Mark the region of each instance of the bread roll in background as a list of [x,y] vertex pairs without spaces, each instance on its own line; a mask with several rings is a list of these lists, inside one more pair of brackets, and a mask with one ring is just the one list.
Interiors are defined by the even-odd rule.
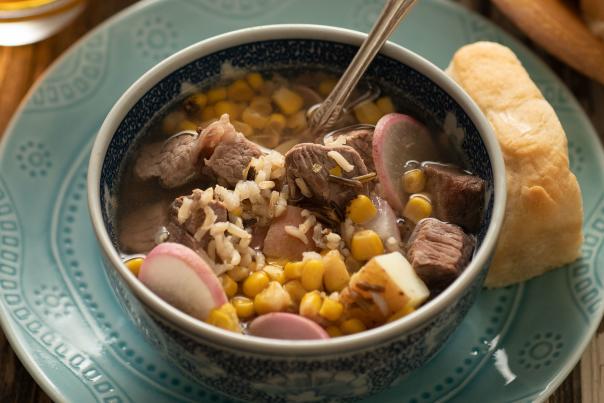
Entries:
[[602,39],[604,40],[604,0],[581,0],[581,8],[588,25],[593,32]]
[[507,186],[507,200],[504,221],[492,264],[485,283],[486,287],[500,287],[524,281],[575,260],[579,257],[583,237],[582,233],[583,213],[581,192],[576,178],[569,168],[567,138],[553,108],[545,99],[515,55],[510,49],[496,43],[480,42],[463,47],[456,52],[447,71],[467,92],[475,101],[491,123],[502,150],[506,168]]

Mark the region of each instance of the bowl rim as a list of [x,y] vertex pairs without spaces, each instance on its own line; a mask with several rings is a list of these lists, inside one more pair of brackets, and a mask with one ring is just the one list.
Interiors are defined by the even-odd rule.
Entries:
[[209,38],[189,46],[160,62],[147,71],[128,88],[114,105],[106,117],[94,141],[88,166],[87,183],[88,205],[94,231],[102,252],[139,301],[161,318],[195,338],[221,346],[254,353],[294,356],[322,355],[370,348],[407,332],[420,329],[462,295],[480,273],[494,251],[503,220],[506,201],[505,167],[499,144],[489,123],[479,108],[466,92],[440,68],[417,54],[388,40],[379,53],[416,70],[431,80],[450,96],[464,111],[476,127],[488,153],[494,178],[494,201],[491,221],[482,244],[462,274],[445,291],[413,313],[399,320],[356,334],[325,340],[280,340],[243,335],[226,331],[205,323],[188,315],[167,303],[142,284],[124,265],[112,243],[103,222],[100,198],[100,186],[101,172],[107,149],[115,132],[131,108],[154,86],[173,72],[190,63],[211,54],[231,47],[269,40],[303,39],[318,40],[360,46],[367,34],[344,28],[310,24],[274,24],[240,29]]

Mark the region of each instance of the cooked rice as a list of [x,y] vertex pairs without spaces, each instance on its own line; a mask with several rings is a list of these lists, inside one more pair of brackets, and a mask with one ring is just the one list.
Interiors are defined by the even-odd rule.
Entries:
[[354,165],[347,161],[345,157],[340,153],[338,151],[332,150],[327,153],[327,155],[335,161],[345,172],[350,172],[354,169]]
[[298,187],[303,195],[308,198],[312,197],[312,194],[305,181],[301,178],[295,178],[295,182]]
[[307,237],[304,232],[301,231],[299,227],[294,226],[290,225],[286,225],[285,227],[284,225],[284,231],[289,235],[300,240],[301,241],[305,244],[306,244],[310,243]]
[[179,224],[183,224],[191,215],[193,202],[193,199],[186,197],[184,197],[182,203],[182,204],[178,210],[177,215],[177,219],[179,223]]
[[319,253],[312,251],[306,251],[308,252],[303,252],[302,257],[303,255],[302,261],[315,260],[320,260],[323,258],[322,257]]

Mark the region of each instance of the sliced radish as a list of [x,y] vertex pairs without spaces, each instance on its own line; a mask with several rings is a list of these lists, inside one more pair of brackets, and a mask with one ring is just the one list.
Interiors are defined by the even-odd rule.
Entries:
[[394,209],[399,211],[403,208],[408,196],[403,193],[401,178],[405,170],[405,165],[409,160],[424,161],[439,161],[439,152],[428,129],[412,117],[402,114],[392,113],[384,116],[377,122],[373,137],[372,154],[378,176],[382,189],[382,194]]
[[200,320],[206,320],[211,310],[228,302],[220,281],[208,265],[199,255],[189,248],[180,244],[167,242],[159,245],[152,249],[141,266],[139,277],[140,281],[165,301],[184,312]]
[[282,312],[276,312],[263,315],[258,317],[252,321],[249,327],[250,334],[260,337],[279,339],[292,340],[328,339],[330,337],[325,330],[316,323],[304,317],[295,314]]

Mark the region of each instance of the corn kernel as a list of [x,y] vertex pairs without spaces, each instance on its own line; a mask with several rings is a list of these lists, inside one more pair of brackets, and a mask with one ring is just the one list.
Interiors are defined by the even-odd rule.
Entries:
[[380,111],[384,114],[394,113],[395,112],[395,108],[392,101],[390,97],[386,96],[385,96],[376,100],[376,105]]
[[270,98],[262,96],[255,96],[250,103],[249,107],[253,110],[262,115],[267,116],[271,114],[273,110],[272,104]]
[[240,79],[236,80],[227,87],[227,98],[234,101],[239,102],[245,102],[249,101],[253,98],[254,94],[253,90],[250,86],[247,81]]
[[245,280],[243,284],[243,292],[247,297],[253,298],[268,286],[270,280],[268,276],[265,272],[261,271],[257,271],[249,275]]
[[201,113],[201,118],[203,122],[208,121],[213,119],[217,117],[216,111],[214,107],[212,106],[208,106],[203,109]]
[[277,113],[274,113],[270,115],[267,123],[267,127],[276,132],[281,132],[285,127],[287,122],[285,116],[281,114]]
[[284,288],[288,293],[295,304],[299,304],[302,299],[306,293],[306,291],[302,285],[299,280],[292,280],[284,283]]
[[351,252],[354,259],[361,261],[367,261],[373,257],[384,253],[384,249],[382,241],[377,233],[372,230],[363,230],[355,233],[352,238],[351,245]]
[[329,170],[329,174],[335,176],[342,176],[342,168],[338,165],[336,165],[336,166],[330,169]]
[[144,260],[143,258],[133,258],[125,262],[126,267],[136,276],[138,277],[140,270],[142,264]]
[[359,123],[375,125],[380,118],[383,114],[378,108],[374,102],[368,100],[363,102],[362,102],[354,107],[353,110],[357,119]]
[[252,127],[245,123],[240,121],[235,120],[231,120],[231,122],[236,130],[241,133],[245,136],[248,137],[252,135],[253,135],[254,130]]
[[337,82],[335,79],[326,79],[319,84],[318,90],[321,95],[325,97],[329,95],[335,86]]
[[185,100],[184,104],[187,111],[191,112],[195,112],[200,110],[206,106],[208,101],[207,96],[203,93],[197,93],[190,96]]
[[232,102],[228,101],[218,101],[214,106],[215,112],[218,117],[222,116],[225,113],[229,115],[231,121],[238,119],[241,113],[240,107],[236,104]]
[[348,207],[348,216],[353,222],[357,224],[361,224],[365,223],[374,218],[377,212],[377,208],[376,207],[370,198],[365,195],[360,195],[353,199],[350,203]]
[[358,319],[354,318],[345,321],[341,323],[340,328],[340,329],[344,334],[348,335],[361,332],[365,330],[366,330],[366,326],[363,323],[363,322]]
[[338,301],[329,298],[325,298],[323,302],[319,311],[319,315],[326,319],[330,321],[335,321],[339,320],[343,313],[344,308],[343,304]]
[[265,265],[262,270],[266,272],[272,281],[276,281],[281,284],[284,284],[285,280],[285,277],[284,270],[280,267],[273,265]]
[[318,290],[322,288],[323,276],[325,268],[322,260],[312,259],[304,262],[300,281],[304,288],[308,291]]
[[231,214],[237,217],[240,217],[242,213],[242,208],[239,206],[236,207],[230,211],[228,212]]
[[305,129],[307,126],[306,114],[304,110],[301,110],[288,117],[286,125],[287,128],[297,131]]
[[261,129],[265,127],[269,121],[268,117],[261,114],[252,108],[248,107],[249,108],[245,108],[242,114],[242,120],[253,128],[257,129]]
[[331,325],[333,326],[329,326],[325,329],[329,336],[333,338],[343,336],[343,334],[339,327],[337,326]]
[[399,310],[399,311],[390,316],[387,321],[388,323],[394,321],[403,317],[411,313],[416,309],[409,305],[407,305]]
[[284,274],[286,279],[289,280],[297,279],[301,277],[304,263],[300,261],[301,262],[289,262],[285,264],[284,269]]
[[173,134],[180,130],[178,129],[180,122],[181,122],[186,119],[186,115],[181,111],[175,111],[170,113],[165,116],[162,122],[162,129],[164,133],[169,134]]
[[254,297],[254,307],[257,314],[261,315],[272,312],[277,312],[286,310],[291,304],[291,298],[288,292],[276,281],[271,281],[267,287]]
[[234,296],[237,293],[238,287],[237,283],[230,277],[227,275],[222,275],[220,277],[225,294],[230,298]]
[[241,328],[239,322],[236,311],[232,304],[226,303],[218,308],[213,309],[210,313],[206,321],[208,323],[217,327],[227,330],[235,332],[241,332]]
[[281,87],[272,94],[272,98],[275,103],[285,115],[292,115],[297,112],[301,109],[304,103],[303,98],[295,92],[285,87]]
[[425,187],[426,179],[424,172],[420,169],[412,169],[403,173],[402,181],[403,189],[407,194],[417,193],[421,192]]
[[317,291],[312,291],[305,294],[301,300],[299,310],[299,314],[315,321],[318,317],[319,312],[322,305],[322,299],[320,293]]
[[323,262],[325,267],[325,271],[323,277],[324,284],[327,291],[331,293],[332,292],[340,291],[348,285],[350,278],[349,273],[340,252],[336,250],[333,250],[326,253],[323,258]]
[[248,277],[250,273],[250,271],[248,268],[240,266],[236,266],[227,272],[226,274],[230,277],[236,282],[238,282],[242,281]]
[[246,80],[251,87],[255,90],[257,91],[261,89],[263,85],[264,81],[264,80],[261,74],[257,72],[251,72],[246,75]]
[[187,130],[192,131],[196,131],[198,126],[197,124],[189,120],[183,120],[178,126],[178,131],[183,131]]
[[217,87],[210,89],[207,93],[208,102],[211,104],[219,101],[224,100],[227,98],[227,91],[225,87]]
[[237,296],[232,298],[230,302],[234,307],[236,311],[237,315],[240,319],[245,319],[250,317],[254,315],[254,304],[252,300],[246,297],[241,296]]
[[415,223],[419,222],[422,219],[428,217],[432,214],[432,207],[431,203],[425,196],[419,195],[412,195],[405,206],[403,212],[403,216],[407,218],[411,221]]

